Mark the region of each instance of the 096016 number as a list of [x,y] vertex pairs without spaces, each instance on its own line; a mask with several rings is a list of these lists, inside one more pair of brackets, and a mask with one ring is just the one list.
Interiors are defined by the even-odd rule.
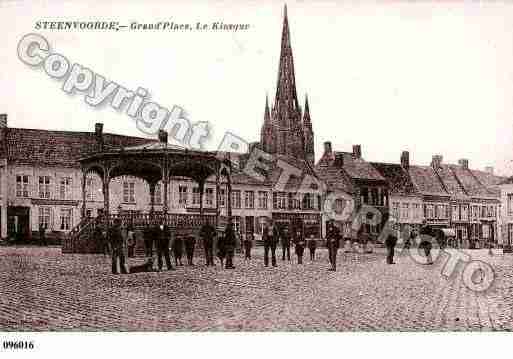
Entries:
[[3,341],[3,349],[10,350],[21,350],[34,349],[34,343],[31,341]]

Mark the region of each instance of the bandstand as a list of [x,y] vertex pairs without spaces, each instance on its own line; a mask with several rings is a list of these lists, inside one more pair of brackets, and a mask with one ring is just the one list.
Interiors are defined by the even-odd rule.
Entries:
[[[92,234],[96,226],[101,226],[105,228],[118,218],[124,223],[136,229],[155,224],[166,224],[172,229],[198,231],[203,224],[208,223],[218,228],[221,224],[230,221],[232,216],[231,197],[232,188],[231,183],[231,176],[232,166],[229,156],[216,152],[196,151],[168,144],[167,132],[160,130],[159,135],[159,140],[136,146],[112,149],[105,149],[101,144],[98,151],[79,160],[82,173],[82,199],[81,220],[79,224],[72,229],[62,248],[63,253],[97,253],[102,251],[92,238]],[[109,207],[110,201],[109,185],[112,180],[121,176],[134,176],[142,179],[149,185],[150,203],[150,209],[148,213],[124,213],[120,212],[112,213]],[[187,213],[169,213],[169,201],[168,194],[169,182],[172,177],[188,177],[198,183],[200,199],[199,214]],[[104,205],[102,215],[95,218],[86,217],[86,177],[93,172],[101,178]],[[215,214],[210,213],[205,214],[203,208],[203,198],[205,181],[215,175],[216,195],[216,209]],[[221,177],[224,177],[227,191],[227,217],[221,217],[219,208],[220,200]],[[155,202],[155,189],[160,180],[162,184],[162,211],[156,212],[154,208]]]

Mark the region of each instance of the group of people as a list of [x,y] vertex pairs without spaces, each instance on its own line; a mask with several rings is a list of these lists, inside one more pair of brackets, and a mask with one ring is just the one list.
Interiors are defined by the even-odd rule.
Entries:
[[[194,253],[197,240],[193,234],[181,235],[173,235],[174,239],[171,243],[172,232],[166,224],[157,224],[147,225],[143,231],[136,231],[129,225],[123,224],[120,219],[116,219],[105,231],[98,225],[94,231],[94,236],[103,249],[104,253],[112,255],[112,274],[132,273],[163,270],[165,261],[167,270],[174,270],[171,258],[171,253],[174,258],[175,266],[182,266],[184,248],[188,266],[194,266]],[[271,257],[271,263],[273,267],[277,267],[276,250],[279,242],[281,244],[282,254],[282,261],[291,260],[290,249],[293,244],[298,264],[302,264],[305,248],[309,248],[311,261],[315,260],[317,242],[312,234],[307,240],[300,229],[290,232],[288,228],[265,224],[263,228],[262,238],[264,246],[264,265],[269,267],[269,253]],[[208,224],[203,225],[199,232],[199,237],[201,241],[207,266],[214,266],[214,243],[217,250],[216,254],[223,268],[230,269],[236,268],[233,262],[238,239],[232,223],[226,226],[225,232],[218,234],[215,228]],[[336,252],[339,246],[338,236],[333,225],[328,233],[328,246],[331,266],[330,270],[336,270]],[[135,242],[142,239],[147,260],[141,265],[128,267],[126,258],[135,256]],[[254,237],[252,233],[248,233],[240,242],[240,246],[244,251],[245,260],[251,260],[251,251],[254,244]],[[155,248],[158,264],[158,269],[154,269],[153,260]]]
[[299,229],[297,229],[291,233],[287,227],[280,228],[279,226],[273,224],[272,228],[265,224],[262,231],[262,239],[264,247],[264,265],[269,267],[269,253],[271,256],[271,264],[273,267],[277,267],[276,250],[279,242],[281,243],[282,255],[282,261],[291,261],[290,248],[293,243],[298,264],[302,264],[305,247],[308,247],[310,252],[310,260],[314,262],[317,242],[312,233],[308,239],[305,239],[303,232]]
[[[426,264],[430,265],[434,264],[433,263],[431,252],[434,240],[436,243],[436,241],[431,227],[424,222],[419,231],[412,230],[407,237],[404,242],[404,248],[409,249],[412,244],[416,243],[417,237],[419,237],[419,242],[418,247],[423,250],[424,254],[426,258]],[[386,260],[387,264],[395,264],[394,260],[395,250],[398,240],[397,236],[394,231],[390,231],[387,236],[385,240],[385,246],[387,250],[387,255]]]

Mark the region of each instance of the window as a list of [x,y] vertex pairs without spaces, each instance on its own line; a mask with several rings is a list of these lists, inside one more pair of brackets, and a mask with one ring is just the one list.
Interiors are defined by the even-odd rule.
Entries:
[[71,199],[71,193],[72,195],[71,187],[72,179],[68,177],[62,177],[60,181],[59,189],[60,195],[60,199]]
[[482,226],[482,238],[484,239],[488,239],[490,236],[490,229],[488,225],[484,224]]
[[311,210],[315,209],[315,195],[311,193],[305,193],[303,197],[303,209],[306,209]]
[[156,184],[155,189],[154,198],[155,204],[162,204],[162,188],[161,184]]
[[87,178],[86,180],[86,184],[87,200],[92,201],[94,200],[94,179],[92,178]]
[[369,195],[368,188],[365,188],[365,187],[361,189],[361,200],[363,204],[369,204]]
[[300,208],[300,204],[299,199],[298,199],[296,194],[292,193],[289,193],[288,196],[288,208],[291,209],[298,209]]
[[133,182],[124,182],[123,185],[123,202],[126,203],[135,203],[135,183]]
[[248,208],[253,209],[254,207],[254,191],[245,191],[245,208]]
[[511,194],[507,194],[507,212],[508,216],[513,216],[513,194],[509,193]]
[[459,209],[457,205],[453,205],[452,208],[452,220],[455,221],[459,220]]
[[241,191],[239,190],[233,190],[232,193],[232,207],[235,208],[241,208]]
[[179,204],[182,205],[187,205],[187,196],[188,198],[187,191],[187,186],[180,185],[179,188]]
[[49,207],[39,207],[39,224],[40,226],[44,226],[46,229],[50,229],[51,221],[51,208]]
[[200,191],[199,187],[193,187],[193,191],[192,202],[193,205],[200,205]]
[[464,239],[464,240],[468,238],[467,235],[467,228],[465,227],[460,228],[462,229],[462,239]]
[[259,191],[258,194],[258,207],[261,209],[267,209],[268,203],[267,205],[268,199],[268,193],[264,191]]
[[214,194],[213,188],[207,188],[205,192],[206,194],[206,206],[213,206],[213,202]]
[[435,218],[435,214],[434,205],[430,204],[429,204],[425,206],[425,216],[427,219],[431,219]]
[[407,203],[403,203],[403,212],[402,210],[403,219],[407,221],[408,219],[409,221],[409,204]]
[[418,203],[414,203],[413,206],[413,213],[414,219],[420,219],[422,217],[420,211],[420,205]]
[[468,206],[464,205],[463,204],[460,208],[461,212],[461,220],[468,220]]
[[66,231],[71,229],[72,225],[72,209],[67,209],[62,208],[60,214],[60,229]]
[[39,176],[39,198],[44,198],[49,199],[50,197],[50,177],[48,176]]
[[273,194],[273,208],[276,209],[285,209],[287,204],[287,198],[286,193],[282,192],[276,192],[274,193]]
[[437,219],[442,219],[446,218],[446,213],[445,206],[440,204],[435,206],[435,215]]
[[26,175],[17,175],[16,178],[16,196],[19,197],[29,197],[29,192],[28,188],[29,184],[29,177]]
[[219,206],[221,207],[225,207],[226,199],[226,194],[225,189],[220,189],[219,198]]
[[392,205],[392,215],[395,221],[398,221],[399,219],[399,203],[397,202],[393,202]]

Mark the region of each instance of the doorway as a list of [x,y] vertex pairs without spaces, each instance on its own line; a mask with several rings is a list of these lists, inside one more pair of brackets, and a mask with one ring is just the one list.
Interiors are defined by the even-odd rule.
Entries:
[[17,241],[27,242],[31,240],[30,223],[30,207],[14,206],[16,207],[8,207],[7,212],[7,233],[8,237]]

